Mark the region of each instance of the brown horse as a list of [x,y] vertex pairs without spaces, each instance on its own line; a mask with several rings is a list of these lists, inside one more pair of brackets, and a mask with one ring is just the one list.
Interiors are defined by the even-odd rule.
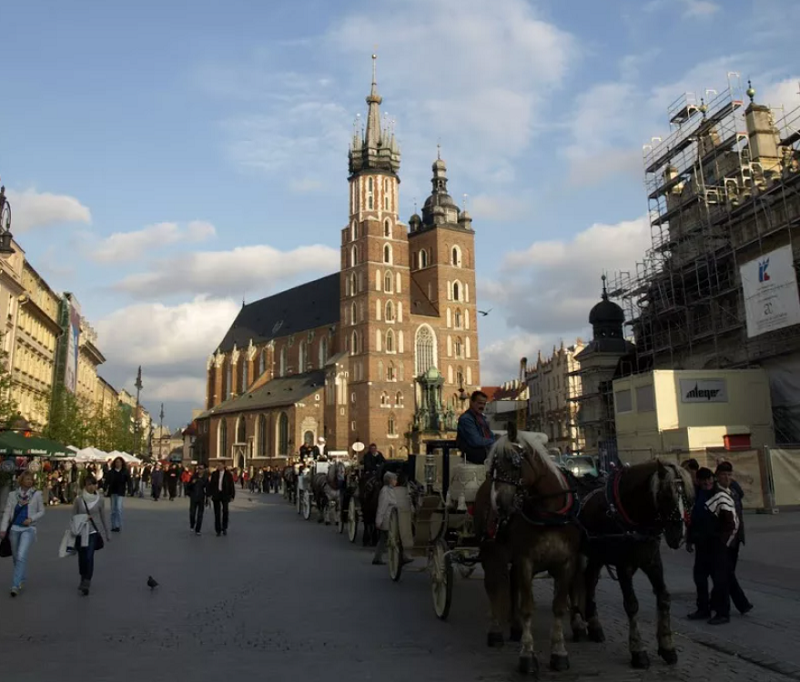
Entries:
[[284,483],[284,494],[283,492],[284,499],[287,499],[292,502],[296,502],[297,488],[297,474],[293,465],[284,467],[282,474],[282,478]]
[[532,621],[534,608],[533,579],[535,574],[546,571],[554,578],[553,621],[551,631],[551,650],[550,667],[560,672],[569,668],[569,660],[565,645],[562,621],[569,609],[570,597],[575,598],[576,577],[579,573],[581,533],[569,513],[574,506],[574,497],[565,478],[557,468],[544,447],[546,440],[543,434],[519,433],[510,425],[508,434],[503,436],[493,445],[489,458],[489,476],[479,489],[475,507],[476,534],[481,538],[480,556],[485,575],[484,584],[491,603],[492,618],[488,638],[489,646],[503,645],[503,629],[511,621],[512,629],[520,628],[522,633],[511,633],[520,637],[519,671],[523,673],[537,673],[538,663],[534,651]]
[[694,487],[689,473],[676,465],[657,460],[619,469],[608,477],[607,482],[586,497],[579,512],[579,520],[588,535],[584,550],[587,560],[585,575],[585,610],[589,638],[597,643],[606,640],[598,617],[595,594],[602,566],[615,566],[629,623],[629,646],[632,667],[640,669],[649,668],[649,657],[640,635],[637,620],[639,605],[633,586],[633,576],[640,569],[645,573],[655,592],[658,612],[657,627],[658,653],[669,665],[677,663],[677,655],[672,638],[670,615],[670,596],[665,583],[660,547],[662,533],[669,548],[678,549],[685,538],[686,522],[694,501]]

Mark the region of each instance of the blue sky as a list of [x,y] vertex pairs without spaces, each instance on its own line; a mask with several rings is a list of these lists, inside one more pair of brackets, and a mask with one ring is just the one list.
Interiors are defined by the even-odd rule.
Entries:
[[541,0],[405,0],[269,3],[252,0],[113,3],[26,0],[3,7],[0,61],[4,66],[0,130],[0,176],[12,193],[17,241],[54,289],[75,291],[108,359],[100,373],[117,387],[131,386],[138,363],[144,366],[144,401],[155,415],[163,399],[169,424],[175,426],[203,401],[205,363],[242,303],[337,269],[339,229],[347,222],[346,153],[354,116],[365,113],[372,54],[377,44],[379,88],[402,145],[401,194],[403,220],[426,198],[437,141],[448,164],[451,193],[472,212],[476,232],[480,306],[494,309],[479,328],[485,385],[516,376],[518,358],[586,333],[586,316],[598,293],[602,270],[631,269],[649,244],[641,166],[642,143],[667,131],[666,106],[683,93],[726,88],[728,71],[753,80],[763,103],[800,106],[800,70],[794,57],[800,4],[783,0]]

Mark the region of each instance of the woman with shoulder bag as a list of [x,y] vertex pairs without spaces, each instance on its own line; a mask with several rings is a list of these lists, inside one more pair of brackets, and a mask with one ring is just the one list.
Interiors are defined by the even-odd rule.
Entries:
[[74,517],[81,515],[87,517],[77,537],[75,546],[78,552],[79,566],[81,581],[78,588],[84,595],[88,596],[94,571],[94,554],[103,548],[105,542],[110,542],[109,523],[104,497],[98,493],[98,483],[94,477],[87,475],[83,483],[83,491],[74,501],[72,513]]
[[19,488],[9,494],[0,525],[0,541],[4,541],[8,538],[14,562],[14,567],[12,585],[10,593],[12,597],[16,597],[21,591],[24,586],[26,575],[28,551],[36,538],[36,523],[45,513],[44,504],[41,492],[34,488],[34,477],[32,473],[26,470],[21,473],[18,479]]

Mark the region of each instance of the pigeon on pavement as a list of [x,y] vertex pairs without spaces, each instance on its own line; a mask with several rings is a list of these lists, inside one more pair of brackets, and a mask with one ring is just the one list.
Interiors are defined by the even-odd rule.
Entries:
[[152,590],[156,588],[159,584],[152,576],[148,576],[147,582],[147,586]]

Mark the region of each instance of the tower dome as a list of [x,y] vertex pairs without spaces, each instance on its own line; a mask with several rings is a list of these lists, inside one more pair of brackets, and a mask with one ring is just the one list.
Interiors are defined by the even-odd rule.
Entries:
[[623,326],[625,322],[625,316],[624,312],[620,306],[609,299],[606,287],[606,276],[602,275],[602,290],[601,301],[594,306],[590,312],[589,317],[589,323],[592,325],[595,338],[623,338]]

